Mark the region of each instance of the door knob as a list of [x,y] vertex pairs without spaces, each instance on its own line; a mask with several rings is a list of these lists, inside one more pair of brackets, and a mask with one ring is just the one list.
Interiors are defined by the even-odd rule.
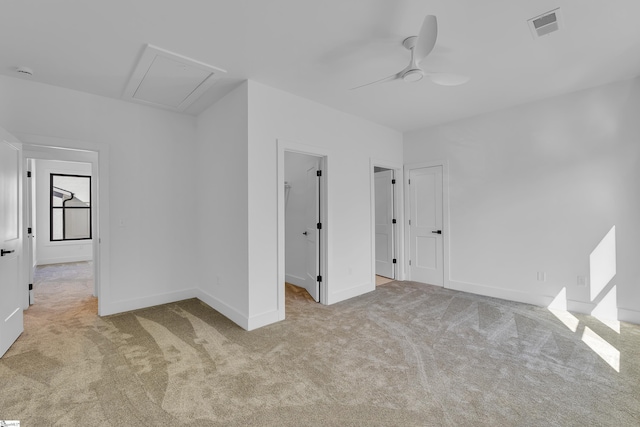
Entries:
[[442,231],[440,230],[435,230],[437,231],[432,231],[433,234],[442,234]]
[[306,236],[307,234],[308,236],[308,232],[306,231],[302,233],[302,234]]
[[1,249],[0,252],[0,256],[5,256],[3,255],[9,254],[14,252],[14,250],[7,250]]

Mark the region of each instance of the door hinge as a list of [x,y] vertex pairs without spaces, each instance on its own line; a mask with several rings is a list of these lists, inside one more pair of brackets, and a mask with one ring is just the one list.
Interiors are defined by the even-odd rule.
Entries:
[[411,266],[411,260],[409,260],[409,266]]
[[322,276],[318,275],[317,278],[317,282],[322,282]]
[[31,282],[28,286],[28,289],[29,291],[33,290],[33,285]]
[[409,225],[411,225],[411,219],[408,220]]
[[392,219],[392,224],[396,224],[397,223],[396,219]]
[[396,184],[396,180],[394,179],[392,179],[392,185]]
[[392,261],[393,264],[396,264],[397,262],[398,261],[394,258]]
[[318,177],[322,176],[322,171],[320,170],[317,171],[317,175]]
[[318,230],[322,229],[322,223],[317,223],[317,228]]
[[28,234],[32,234],[32,228],[30,227],[28,227],[27,232]]
[[408,180],[408,184],[410,185],[411,184],[411,180],[409,178]]
[[31,176],[31,171],[27,171],[27,178],[31,178],[32,174]]

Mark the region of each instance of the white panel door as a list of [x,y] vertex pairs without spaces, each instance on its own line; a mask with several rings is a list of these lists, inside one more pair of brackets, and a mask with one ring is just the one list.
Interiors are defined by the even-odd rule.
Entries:
[[395,278],[394,274],[393,253],[394,244],[393,225],[393,183],[392,185],[393,173],[392,169],[374,173],[375,205],[375,256],[376,274],[382,276],[389,278]]
[[306,276],[304,286],[317,303],[319,300],[319,283],[318,278],[320,269],[319,260],[319,255],[320,231],[316,225],[320,223],[319,210],[320,212],[319,198],[320,194],[319,187],[320,178],[317,176],[318,166],[315,165],[307,170],[306,189],[305,195],[306,199],[306,227],[305,231],[306,237]]
[[21,157],[19,144],[10,143],[0,139],[0,279],[0,357],[2,357],[23,331],[23,311],[21,302],[23,294],[20,287],[21,249],[20,216],[21,212],[19,190],[19,179]]
[[443,244],[442,225],[443,221],[442,204],[442,166],[436,166],[409,170],[410,211],[410,266],[411,280],[439,286],[443,286]]

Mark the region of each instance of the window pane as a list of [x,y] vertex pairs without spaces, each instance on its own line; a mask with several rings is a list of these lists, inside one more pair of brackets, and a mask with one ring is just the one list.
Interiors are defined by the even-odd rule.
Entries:
[[52,221],[51,240],[63,240],[62,229],[63,229],[62,224],[62,209],[52,209]]
[[90,203],[90,177],[86,176],[75,176],[59,175],[53,174],[54,198],[66,200],[73,198],[85,203],[88,207]]
[[78,208],[76,209],[64,209],[65,213],[65,228],[64,230],[65,234],[64,239],[81,239],[90,238],[90,220],[89,209],[82,209]]
[[87,239],[91,239],[91,210],[90,206],[91,194],[91,180],[90,176],[84,176],[57,174],[51,174],[51,215],[52,221],[51,236],[51,240],[66,240]]

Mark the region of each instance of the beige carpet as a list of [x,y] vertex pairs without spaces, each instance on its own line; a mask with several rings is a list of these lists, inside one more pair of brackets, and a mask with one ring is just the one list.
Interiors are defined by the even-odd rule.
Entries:
[[[25,312],[26,331],[0,362],[0,419],[20,419],[23,426],[158,426],[162,425],[215,426],[414,426],[583,426],[590,425],[631,426],[640,424],[640,326],[620,324],[620,334],[592,317],[581,316],[575,332],[543,308],[480,297],[409,282],[392,282],[367,295],[327,307],[310,301],[300,294],[288,292],[286,321],[247,333],[198,300],[189,300],[104,318],[95,316],[95,303],[80,265],[73,266],[79,277],[65,283],[57,270],[37,286],[38,304]],[[612,348],[619,352],[618,372],[582,340],[601,351]],[[594,333],[608,343],[594,346]]]

